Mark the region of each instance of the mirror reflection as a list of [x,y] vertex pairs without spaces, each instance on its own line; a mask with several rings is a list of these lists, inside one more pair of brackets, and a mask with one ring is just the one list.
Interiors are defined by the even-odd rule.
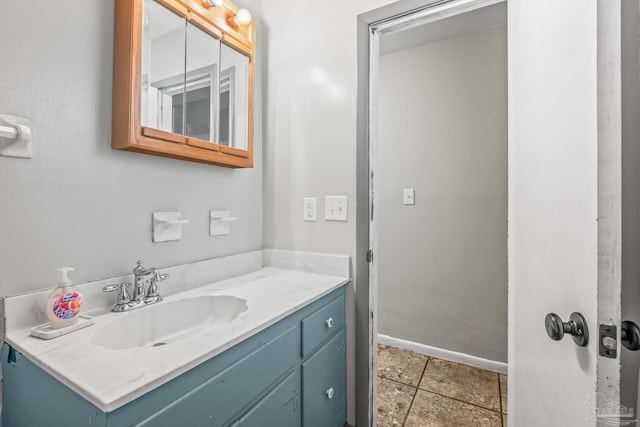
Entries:
[[185,98],[186,106],[184,113],[184,127],[179,129],[184,131],[184,135],[206,141],[215,142],[217,138],[216,131],[216,113],[218,78],[218,66],[220,54],[220,41],[189,22],[187,28],[187,40],[185,87]]
[[[165,131],[195,139],[244,150],[248,150],[249,98],[249,73],[250,61],[248,56],[221,42],[216,37],[178,15],[154,0],[145,0],[142,52],[142,100],[141,116],[142,126]],[[189,140],[189,144],[196,144],[193,140]],[[197,144],[205,149],[207,145]]]
[[248,133],[248,124],[249,66],[249,57],[222,43],[220,58],[221,69],[219,94],[220,98],[219,125],[219,144],[241,149],[247,149]]
[[181,110],[184,103],[184,69],[185,47],[185,18],[179,16],[152,0],[145,0],[142,42],[141,119],[143,126],[149,127],[175,133],[182,134],[183,127]]

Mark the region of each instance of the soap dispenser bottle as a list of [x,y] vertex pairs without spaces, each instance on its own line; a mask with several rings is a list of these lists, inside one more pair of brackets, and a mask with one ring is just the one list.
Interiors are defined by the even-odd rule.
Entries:
[[47,316],[52,328],[61,328],[71,326],[77,323],[81,307],[82,301],[81,295],[76,288],[72,287],[72,283],[68,276],[68,272],[75,270],[70,267],[64,267],[57,270],[60,271],[62,276],[57,287],[51,293],[48,298],[46,312]]

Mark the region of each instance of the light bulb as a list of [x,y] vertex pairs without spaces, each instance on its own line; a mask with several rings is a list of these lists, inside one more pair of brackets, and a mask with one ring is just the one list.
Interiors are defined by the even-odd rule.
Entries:
[[250,23],[252,19],[251,15],[249,11],[245,9],[239,9],[234,18],[234,21],[236,25],[246,25]]

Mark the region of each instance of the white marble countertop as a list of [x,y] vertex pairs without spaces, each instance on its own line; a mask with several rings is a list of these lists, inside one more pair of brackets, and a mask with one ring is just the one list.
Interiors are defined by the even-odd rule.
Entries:
[[[7,328],[5,340],[36,364],[105,412],[110,412],[128,403],[282,319],[293,312],[338,288],[350,280],[346,277],[270,267],[265,267],[246,274],[170,295],[161,304],[173,301],[207,295],[229,295],[246,299],[248,308],[229,324],[223,334],[219,328],[205,329],[193,335],[159,347],[140,347],[131,349],[111,350],[90,343],[91,339],[100,326],[129,313],[116,313],[99,310],[100,314],[96,316],[94,325],[51,340],[43,340],[29,336],[30,327]],[[143,307],[135,311],[151,308]]]

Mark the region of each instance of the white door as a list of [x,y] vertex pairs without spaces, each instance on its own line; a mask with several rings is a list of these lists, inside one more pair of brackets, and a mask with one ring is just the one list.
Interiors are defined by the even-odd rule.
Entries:
[[[619,338],[616,359],[599,356],[599,324],[609,324],[620,328],[621,247],[620,2],[603,0],[511,0],[508,4],[509,174],[509,425],[517,427],[536,426],[562,427],[604,425],[620,410],[620,351]],[[587,321],[590,337],[587,347],[578,347],[568,334],[560,341],[552,341],[545,332],[544,321],[546,313],[557,313],[566,322],[572,312],[580,312]]]

